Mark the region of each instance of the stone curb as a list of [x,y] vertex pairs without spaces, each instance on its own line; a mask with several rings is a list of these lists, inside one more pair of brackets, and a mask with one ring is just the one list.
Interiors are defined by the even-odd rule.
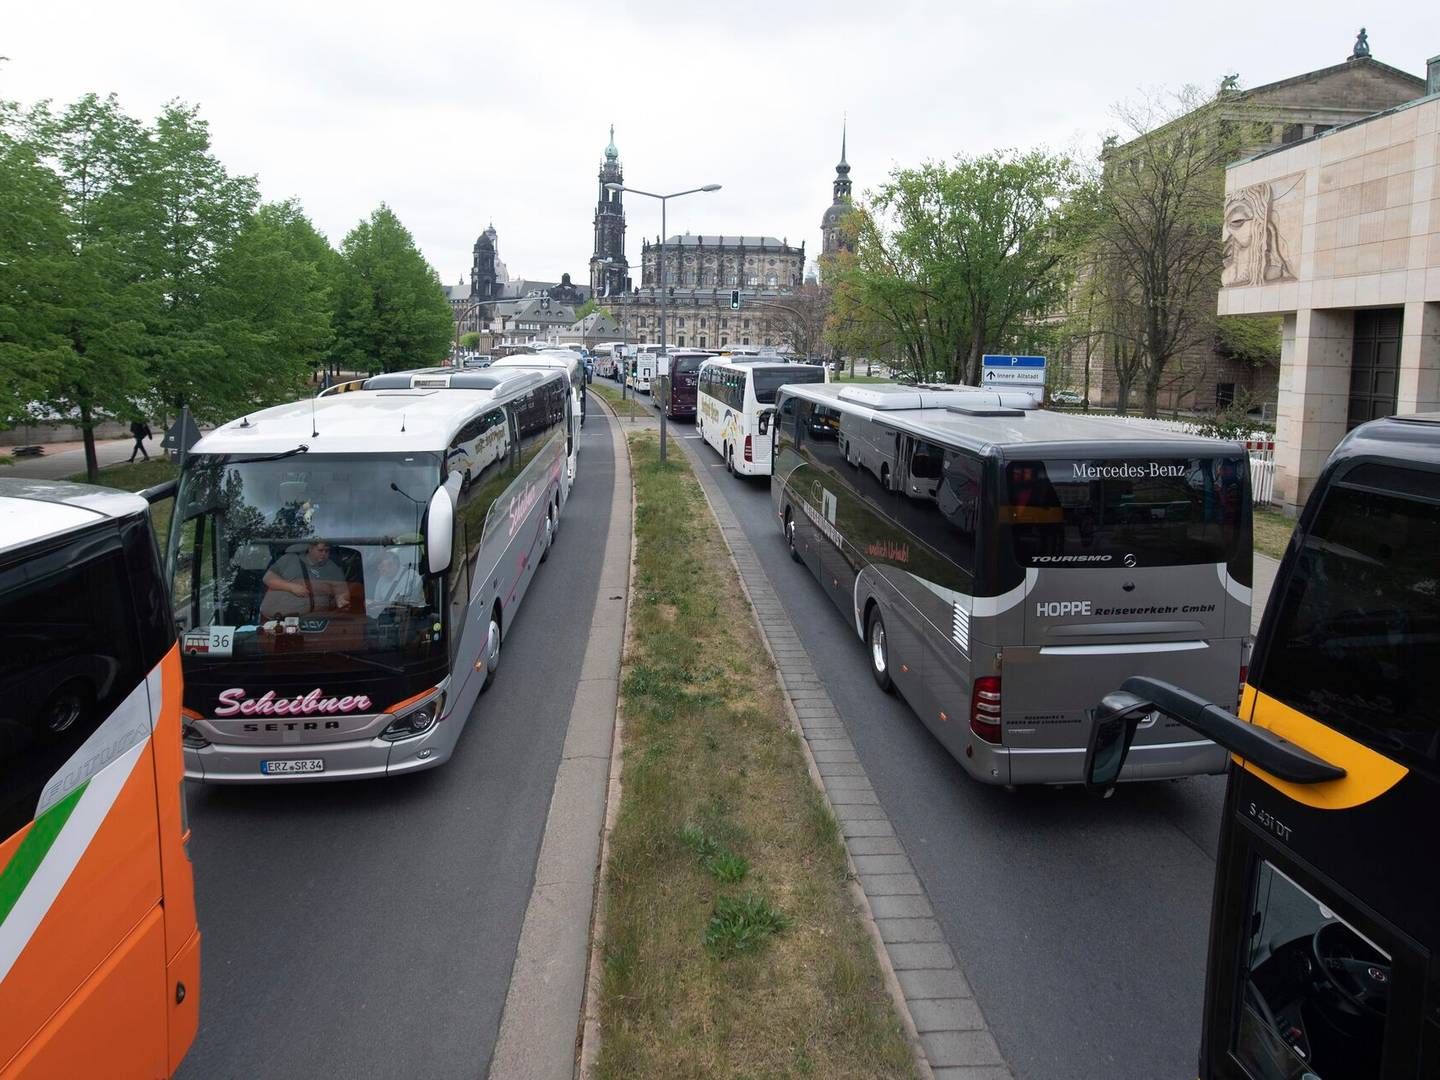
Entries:
[[[618,782],[618,679],[629,611],[633,495],[628,458],[619,424],[610,426],[615,478],[596,603],[580,677],[545,826],[489,1073],[496,1080],[547,1080],[575,1074],[589,1015],[587,984],[595,979],[593,941],[599,940],[591,918],[603,926],[603,912],[598,911],[605,842]],[[613,601],[624,595],[624,606]]]
[[762,630],[762,639],[774,663],[791,724],[800,735],[810,774],[839,825],[846,845],[851,892],[875,947],[885,980],[912,1046],[919,1075],[937,1080],[1012,1080],[1012,1076],[948,944],[911,863],[875,795],[839,715],[811,663],[750,542],[690,440],[676,439],[688,457],[731,555],[743,591]]

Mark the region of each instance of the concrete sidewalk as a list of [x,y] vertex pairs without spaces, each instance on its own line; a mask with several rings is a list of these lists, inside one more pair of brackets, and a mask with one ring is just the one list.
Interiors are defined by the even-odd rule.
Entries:
[[[604,544],[598,594],[577,689],[545,827],[489,1074],[494,1080],[551,1080],[574,1075],[590,953],[590,934],[610,773],[628,595],[632,540],[632,486],[628,455],[621,426],[611,418],[610,431],[615,462],[610,521]],[[560,529],[579,528],[579,523],[562,519]],[[583,460],[575,483],[585,483]]]
[[[41,456],[15,458],[12,465],[0,467],[0,477],[16,477],[30,479],[64,479],[84,472],[86,467],[83,444],[79,443],[46,444],[45,453]],[[134,446],[134,439],[127,437],[122,439],[100,440],[96,442],[97,459],[101,468],[124,462],[129,458]],[[144,443],[151,457],[163,454],[158,436]]]

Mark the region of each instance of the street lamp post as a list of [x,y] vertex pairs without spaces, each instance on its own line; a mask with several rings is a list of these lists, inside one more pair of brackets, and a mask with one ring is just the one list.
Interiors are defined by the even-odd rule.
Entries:
[[[660,304],[659,319],[660,357],[667,375],[666,387],[670,387],[668,348],[666,332],[666,260],[665,256],[666,222],[666,206],[668,199],[701,192],[713,192],[722,189],[720,184],[710,184],[679,192],[662,195],[628,187],[620,183],[610,182],[605,185],[607,189],[616,192],[627,192],[657,199],[662,203],[662,226],[659,249],[659,272]],[[667,410],[663,402],[660,409],[660,435],[659,458],[663,464],[667,459]]]

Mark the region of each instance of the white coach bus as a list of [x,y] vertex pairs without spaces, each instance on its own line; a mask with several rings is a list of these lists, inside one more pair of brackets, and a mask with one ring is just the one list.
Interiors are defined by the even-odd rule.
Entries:
[[[1091,705],[1133,674],[1182,683],[1213,701],[1233,700],[1245,676],[1251,612],[1251,506],[1247,455],[1241,444],[1136,427],[1108,419],[1038,410],[1024,392],[834,384],[785,387],[778,406],[771,492],[776,521],[795,558],[806,563],[862,641],[877,684],[899,692],[972,777],[994,784],[1081,782]],[[1225,771],[1226,751],[1154,712],[1141,722],[1122,780],[1154,779]]]
[[262,410],[210,432],[189,452],[180,478],[165,562],[185,673],[183,744],[187,777],[208,782],[253,783],[385,775],[431,768],[448,760],[481,690],[496,674],[503,642],[556,532],[565,478],[569,385],[562,371],[503,369],[453,373],[471,384],[465,392],[420,388],[363,388]]
[[706,442],[719,453],[729,473],[747,475],[769,475],[771,471],[770,421],[779,387],[786,384],[821,383],[827,379],[826,369],[777,361],[720,358],[703,361],[700,367],[696,399],[696,426]]

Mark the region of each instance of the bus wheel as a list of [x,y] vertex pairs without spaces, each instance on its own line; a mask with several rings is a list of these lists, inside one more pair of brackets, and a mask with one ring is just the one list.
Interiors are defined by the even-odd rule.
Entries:
[[553,509],[547,506],[547,513],[545,525],[545,533],[542,553],[540,557],[540,562],[544,562],[548,559],[553,541],[554,532],[553,515]]
[[486,665],[486,673],[482,686],[482,690],[489,687],[494,680],[500,659],[502,634],[501,629],[501,616],[498,602],[490,617],[487,636],[485,657]]
[[884,691],[888,693],[892,691],[894,685],[890,675],[888,656],[888,641],[884,623],[878,605],[872,605],[867,615],[866,628],[866,639],[872,675],[877,685]]
[[727,472],[733,476],[735,473],[733,448],[727,444],[725,455],[725,461]]
[[795,541],[795,525],[790,508],[787,506],[785,513],[785,536],[791,559],[798,563],[802,561],[797,549]]

